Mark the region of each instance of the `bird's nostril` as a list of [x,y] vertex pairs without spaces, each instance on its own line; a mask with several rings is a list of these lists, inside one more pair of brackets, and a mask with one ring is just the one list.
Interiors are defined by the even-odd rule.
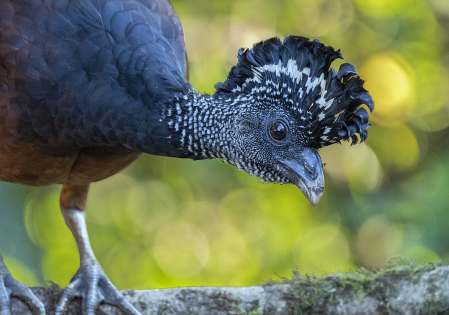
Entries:
[[308,175],[313,178],[316,177],[316,171],[314,166],[313,168],[313,165],[306,163],[304,163],[304,168],[307,174]]

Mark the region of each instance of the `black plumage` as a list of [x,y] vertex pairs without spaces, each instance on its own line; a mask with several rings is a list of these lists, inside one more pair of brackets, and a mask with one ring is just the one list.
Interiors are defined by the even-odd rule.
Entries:
[[[252,49],[239,49],[238,62],[230,71],[226,81],[216,85],[217,92],[211,96],[198,93],[188,81],[188,68],[182,28],[174,9],[167,0],[0,0],[0,180],[33,185],[62,184],[61,209],[67,224],[77,241],[81,258],[80,268],[62,297],[56,311],[61,314],[72,296],[83,296],[83,313],[92,315],[98,303],[103,301],[117,305],[128,314],[139,314],[114,288],[102,271],[90,247],[84,220],[84,211],[90,183],[111,176],[133,161],[142,153],[197,159],[219,158],[265,181],[296,184],[314,206],[319,200],[324,188],[321,158],[316,150],[342,140],[363,141],[367,138],[368,116],[375,106],[352,65],[343,63],[338,72],[330,68],[331,63],[341,56],[340,52],[315,40],[293,36],[283,39],[273,38],[256,44]],[[14,295],[33,298],[29,305],[36,311],[42,313],[44,308],[26,289]],[[0,310],[8,308],[8,300],[0,299]],[[5,266],[0,263],[0,273],[11,277]],[[0,297],[9,295],[0,289]]]
[[[342,64],[338,72],[330,68],[330,64],[337,58],[343,58],[340,53],[329,46],[325,46],[317,40],[312,41],[303,37],[289,36],[282,42],[276,38],[258,43],[250,50],[240,49],[238,56],[238,64],[232,68],[226,81],[216,85],[217,93],[251,93],[251,89],[256,85],[265,84],[267,80],[288,83],[285,87],[277,88],[281,93],[278,98],[280,103],[289,103],[294,104],[293,110],[311,112],[304,122],[305,132],[312,131],[303,144],[308,147],[320,148],[342,140],[351,140],[355,144],[358,140],[356,133],[360,134],[361,142],[367,138],[368,118],[368,111],[364,108],[359,108],[361,104],[366,104],[370,112],[374,109],[374,104],[369,94],[363,87],[363,81],[358,77],[354,67],[350,64]],[[293,60],[298,69],[310,69],[309,73],[295,82],[288,74],[272,71],[265,73],[265,77],[259,82],[245,83],[249,79],[254,78],[255,74],[254,68],[262,68],[267,65],[287,68],[289,60]],[[318,78],[323,74],[324,87],[316,84],[308,90],[306,86],[309,78]],[[333,101],[326,107],[317,105],[321,100],[325,102]],[[327,139],[321,139],[327,126],[331,130],[326,133]],[[318,114],[325,114],[324,118],[320,120]],[[241,90],[236,91],[240,86]]]

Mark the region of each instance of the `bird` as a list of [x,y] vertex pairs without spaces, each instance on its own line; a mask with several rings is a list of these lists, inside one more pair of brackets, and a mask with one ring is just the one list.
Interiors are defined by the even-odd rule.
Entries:
[[[104,273],[91,248],[85,221],[86,202],[90,184],[112,176],[144,154],[199,160],[217,158],[265,182],[296,185],[314,207],[320,199],[324,189],[323,165],[318,150],[331,144],[349,141],[353,144],[367,140],[370,114],[375,105],[353,65],[344,62],[336,71],[330,66],[333,61],[342,57],[341,52],[316,40],[298,36],[263,40],[252,47],[238,49],[237,60],[224,81],[215,85],[215,94],[201,94],[191,85],[182,24],[171,3],[164,0],[0,0],[0,180],[34,186],[61,184],[60,206],[63,217],[76,241],[80,257],[80,267],[64,291],[56,307],[56,314],[63,314],[74,297],[82,297],[82,313],[92,315],[100,303],[108,303],[116,306],[126,314],[139,315],[139,311],[120,294]],[[9,314],[10,296],[24,300],[34,314],[45,314],[45,307],[30,289],[13,278],[0,255],[0,315]]]

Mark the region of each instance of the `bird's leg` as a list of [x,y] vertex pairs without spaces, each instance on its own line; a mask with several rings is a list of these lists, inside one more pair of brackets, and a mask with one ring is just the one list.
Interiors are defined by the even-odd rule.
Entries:
[[61,210],[67,225],[71,231],[76,241],[80,257],[80,267],[72,279],[70,284],[66,287],[56,309],[56,315],[62,315],[67,308],[71,298],[78,297],[82,298],[82,315],[93,315],[99,304],[103,302],[117,306],[126,314],[131,315],[141,315],[118,291],[105,274],[94,255],[90,243],[85,222],[85,209],[89,186],[88,185],[63,185],[60,197]]
[[13,278],[3,261],[2,255],[0,253],[0,315],[10,315],[10,296],[15,297],[21,300],[27,304],[34,315],[35,314],[44,315],[45,313],[45,308],[43,304],[34,294],[27,286],[19,282]]

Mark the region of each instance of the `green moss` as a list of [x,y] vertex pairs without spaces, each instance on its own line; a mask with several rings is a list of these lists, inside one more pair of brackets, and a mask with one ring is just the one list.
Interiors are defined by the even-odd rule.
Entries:
[[59,299],[60,299],[63,293],[63,288],[62,288],[57,284],[50,280],[48,280],[45,282],[45,286],[50,289],[51,294],[48,295],[51,296],[53,301],[55,304],[58,303]]
[[[388,263],[384,268],[378,271],[370,271],[364,268],[361,268],[356,271],[351,271],[346,273],[338,272],[335,274],[338,278],[337,285],[342,286],[351,286],[354,291],[357,292],[359,299],[362,299],[366,293],[372,295],[375,294],[389,295],[390,291],[396,290],[399,280],[409,278],[419,271],[433,269],[441,265],[440,263],[430,263],[420,264],[415,260],[407,260],[399,257],[391,260]],[[367,293],[366,289],[371,289]]]
[[[293,279],[283,281],[291,284],[283,298],[287,302],[289,314],[305,314],[318,312],[317,307],[324,304],[333,302],[336,291],[344,298],[344,293],[353,294],[350,292],[355,292],[360,300],[368,295],[373,297],[380,301],[388,302],[388,297],[395,292],[400,280],[409,278],[418,272],[426,270],[433,270],[442,264],[434,263],[419,264],[415,260],[393,259],[383,269],[376,271],[372,271],[362,268],[355,271],[344,272],[338,272],[318,278],[313,275],[308,275],[302,276],[295,269]],[[395,312],[388,303],[383,303],[380,307],[379,311],[386,314]],[[439,308],[429,304],[429,311]]]
[[50,280],[46,280],[45,283],[45,287],[49,288],[53,291],[54,290],[60,290],[62,289],[59,285],[54,282]]
[[333,282],[325,279],[319,279],[312,275],[301,276],[295,269],[294,272],[294,276],[292,280],[288,280],[283,282],[289,282],[291,285],[284,297],[284,298],[287,303],[288,313],[291,314],[300,314],[307,313],[312,310],[313,306],[320,303],[320,299],[326,298],[329,299],[333,292]]
[[251,305],[244,311],[246,312],[243,312],[239,315],[262,315],[263,313],[261,309],[260,308],[260,304],[258,299],[256,299],[249,303]]
[[217,292],[212,294],[211,293],[210,297],[214,306],[214,309],[219,310],[225,310],[230,311],[238,309],[240,303],[240,299],[239,297],[235,297],[228,293],[224,292]]
[[240,310],[240,297],[235,297],[230,294],[226,292],[215,292],[211,294],[207,294],[203,292],[193,292],[187,289],[185,290],[181,290],[177,297],[181,302],[186,303],[190,305],[194,305],[196,303],[189,303],[189,299],[190,300],[198,301],[198,295],[203,295],[203,298],[199,299],[201,302],[198,303],[198,307],[206,307],[210,309],[215,314],[227,314],[238,313]]

